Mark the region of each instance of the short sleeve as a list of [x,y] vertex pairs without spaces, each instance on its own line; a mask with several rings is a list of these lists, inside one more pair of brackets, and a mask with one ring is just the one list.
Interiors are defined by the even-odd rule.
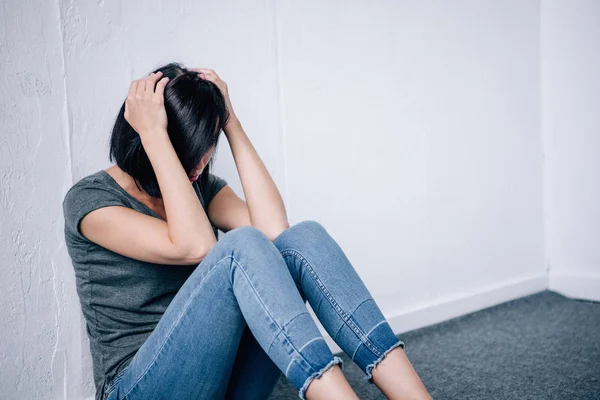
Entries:
[[92,181],[80,181],[70,188],[64,197],[62,205],[65,223],[65,235],[73,237],[87,241],[87,240],[81,233],[79,229],[79,224],[85,215],[94,210],[103,207],[116,205],[121,206],[126,206],[120,198],[113,192],[106,188],[99,186]]
[[223,187],[227,185],[227,181],[224,179],[209,172],[208,179],[208,191],[207,206],[210,202]]

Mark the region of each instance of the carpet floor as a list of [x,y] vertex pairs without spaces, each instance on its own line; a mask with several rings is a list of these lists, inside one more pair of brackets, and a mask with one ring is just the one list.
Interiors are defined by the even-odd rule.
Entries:
[[[405,351],[418,374],[434,399],[517,399],[521,400],[536,399],[587,400],[600,399],[600,303],[571,299],[551,291],[544,291],[433,325],[398,335],[406,344]],[[364,381],[365,374],[349,358],[345,353],[340,353],[345,365],[343,372],[360,399],[385,400],[386,396],[374,385]],[[282,375],[269,400],[298,399],[298,392]]]

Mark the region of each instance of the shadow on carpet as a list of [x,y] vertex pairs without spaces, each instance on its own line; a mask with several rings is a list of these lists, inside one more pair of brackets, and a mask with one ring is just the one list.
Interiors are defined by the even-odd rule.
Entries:
[[[536,399],[587,400],[600,399],[600,303],[571,299],[551,291],[546,291],[524,297],[427,327],[398,335],[406,344],[406,352],[411,362],[434,399],[517,399],[521,400]],[[349,358],[345,353],[339,353],[345,364],[344,373],[360,399],[382,400],[386,398],[376,386],[365,381],[365,375]],[[268,400],[298,399],[298,392],[283,375]]]

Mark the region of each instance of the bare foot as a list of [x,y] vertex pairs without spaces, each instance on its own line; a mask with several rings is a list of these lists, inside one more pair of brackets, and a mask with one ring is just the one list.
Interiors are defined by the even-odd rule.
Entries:
[[417,374],[402,348],[398,347],[388,353],[384,359],[372,370],[373,381],[389,400],[431,400],[432,398]]

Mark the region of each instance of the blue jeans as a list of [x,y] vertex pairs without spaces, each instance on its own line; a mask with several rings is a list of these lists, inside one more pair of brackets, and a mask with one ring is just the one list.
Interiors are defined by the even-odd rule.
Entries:
[[105,386],[105,399],[115,400],[168,399],[267,399],[283,373],[299,391],[299,397],[305,400],[305,392],[311,382],[336,363],[344,368],[342,359],[333,355],[306,306],[307,300],[326,330],[340,347],[366,374],[365,379],[373,384],[371,371],[393,348],[405,345],[395,335],[371,295],[342,250],[321,224],[308,220],[289,227],[272,242],[262,231],[250,226],[239,227],[224,234],[185,282],[173,299],[154,330],[126,367],[114,376]]

